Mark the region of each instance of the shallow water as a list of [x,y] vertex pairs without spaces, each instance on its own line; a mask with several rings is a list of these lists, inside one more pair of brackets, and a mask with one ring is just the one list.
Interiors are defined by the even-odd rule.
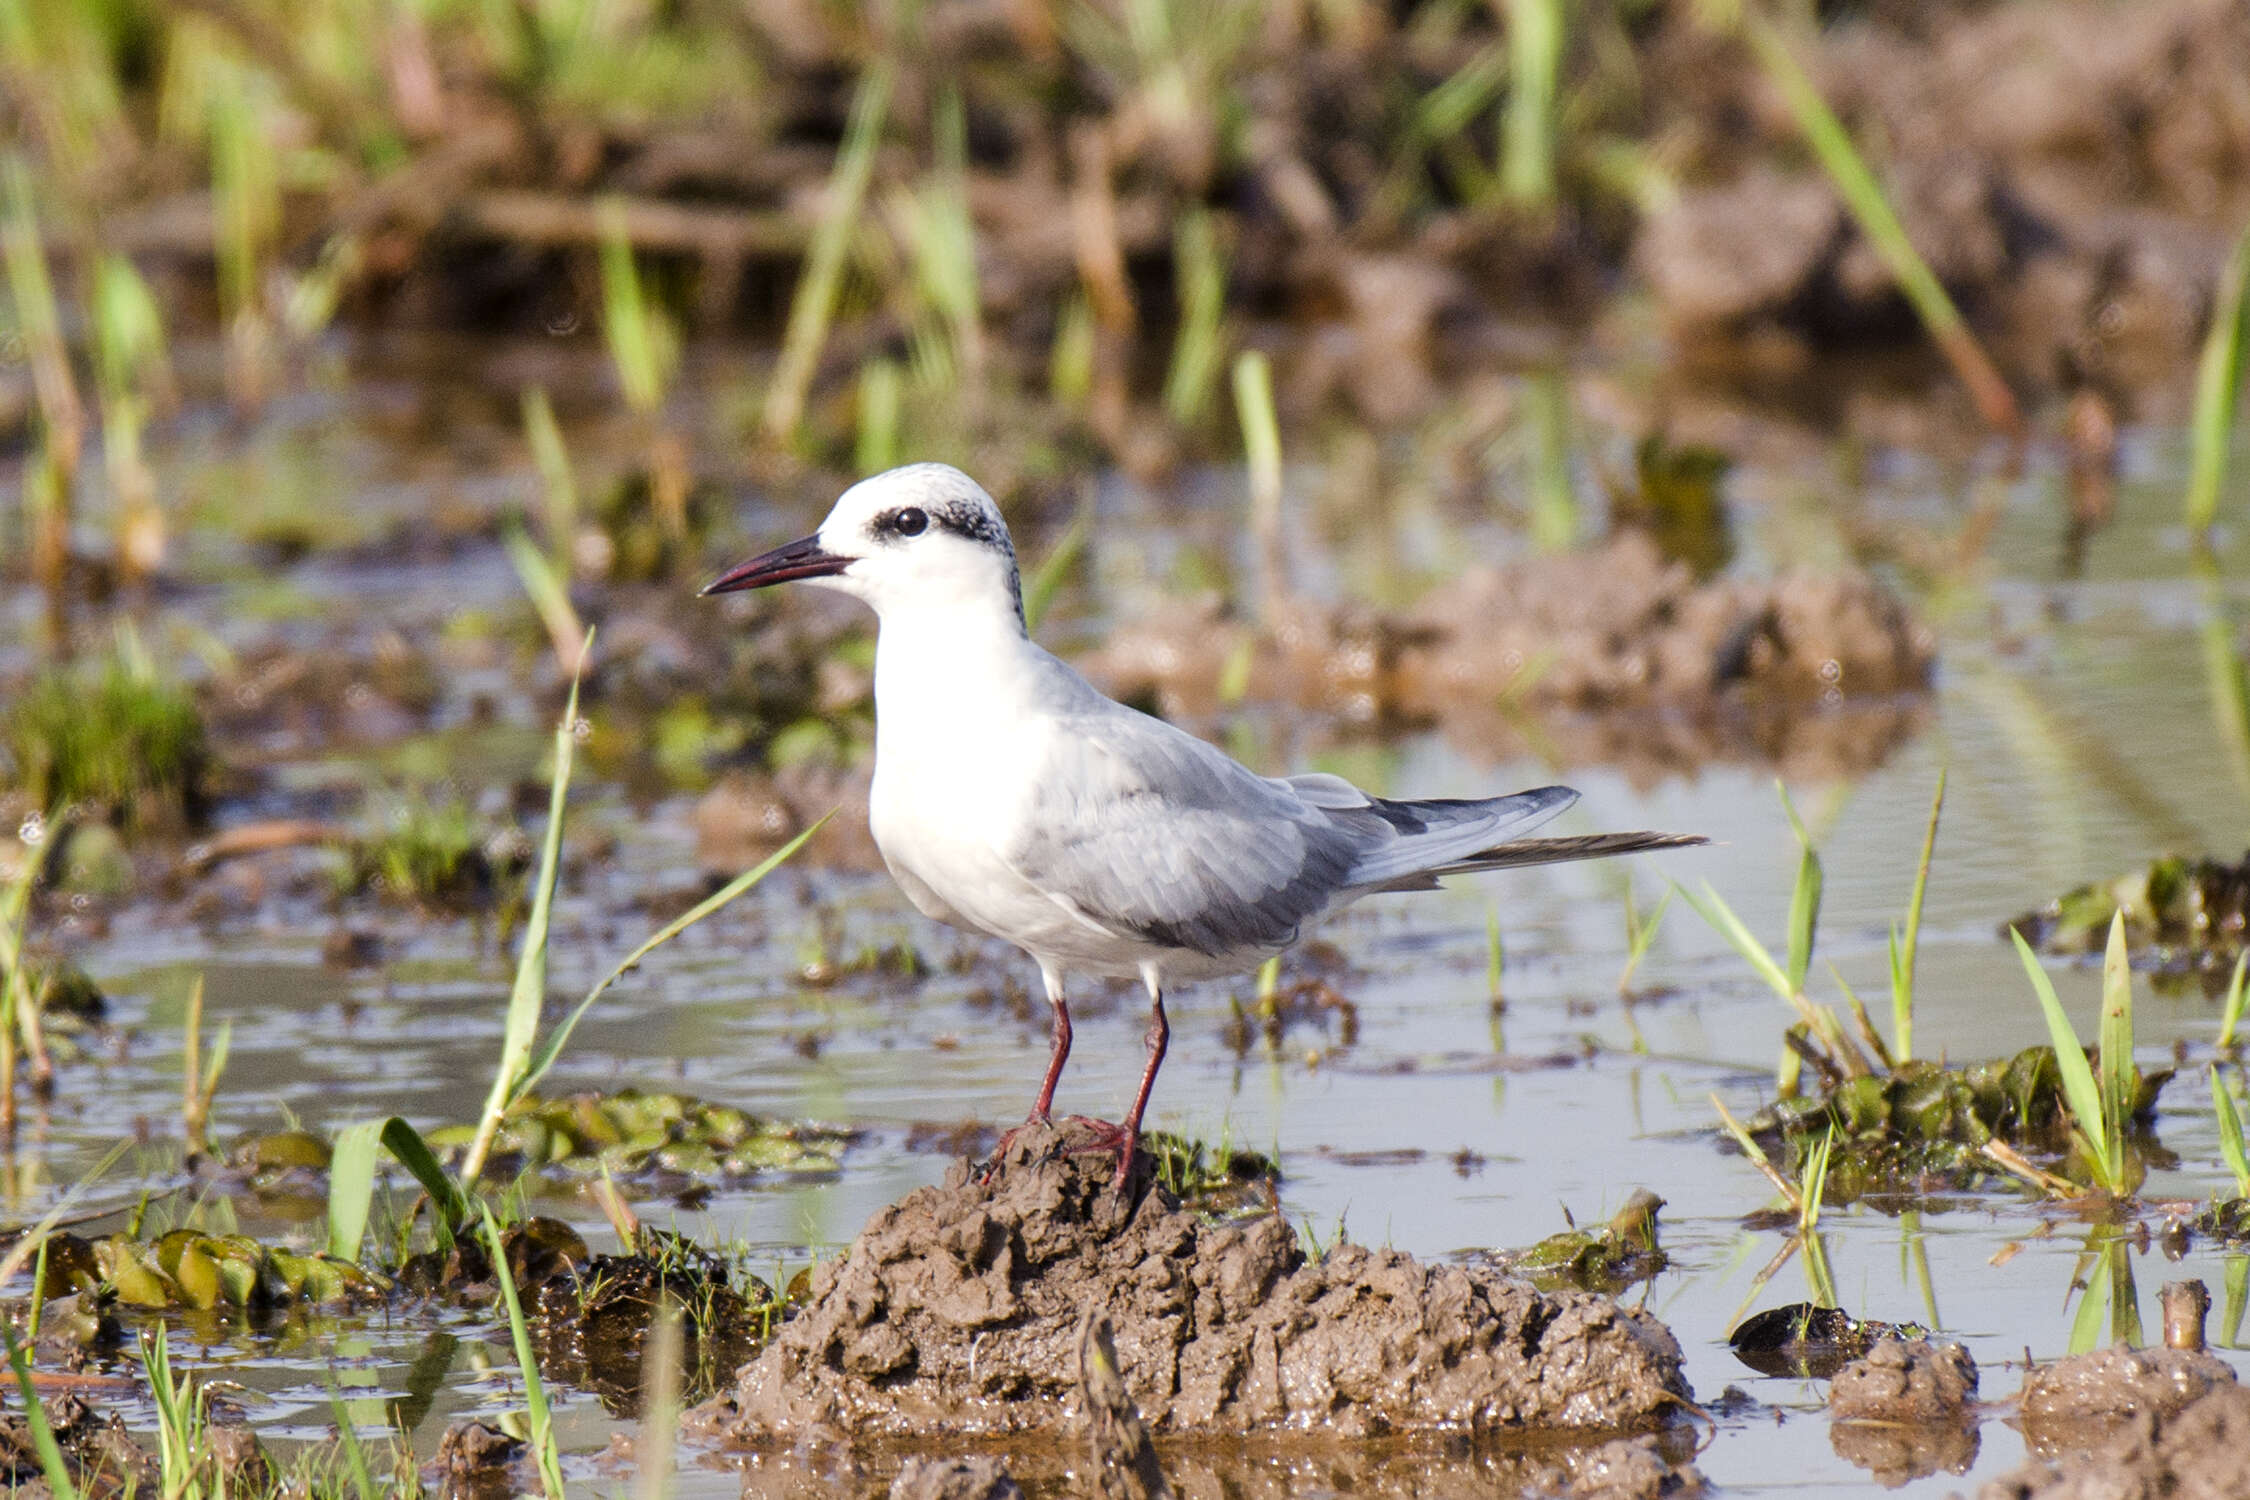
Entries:
[[[1261,748],[1262,770],[1341,769],[1399,795],[1473,795],[1564,778],[1586,794],[1556,832],[1651,826],[1712,834],[1714,847],[1631,864],[1530,870],[1363,904],[1324,933],[1351,964],[1337,985],[1358,1007],[1357,1043],[1307,1024],[1239,1053],[1227,1046],[1228,986],[1181,993],[1153,1122],[1279,1152],[1285,1211],[1324,1241],[1335,1232],[1436,1257],[1525,1245],[1565,1224],[1603,1219],[1639,1186],[1659,1192],[1671,1267],[1641,1294],[1681,1338],[1697,1397],[1747,1392],[1698,1462],[1724,1492],[1794,1494],[1870,1483],[1831,1445],[1823,1382],[1756,1376],[1725,1345],[1738,1314],[1808,1295],[1799,1265],[1752,1289],[1783,1236],[1741,1226],[1771,1193],[1744,1161],[1717,1148],[1711,1092],[1744,1115],[1768,1098],[1786,1011],[1714,932],[1676,903],[1626,1005],[1617,996],[1627,879],[1645,912],[1667,877],[1710,884],[1778,947],[1797,853],[1768,771],[1728,764],[1642,786],[1615,769],[1476,760],[1434,733],[1356,745],[1288,716],[1253,714],[1210,731]],[[2001,507],[1983,562],[1917,597],[1941,638],[1934,708],[1920,737],[1864,778],[1791,787],[1820,843],[1828,871],[1820,950],[1869,1001],[1886,992],[1885,932],[1904,907],[1936,772],[1952,776],[1919,961],[1918,1049],[1965,1059],[2011,1052],[2045,1038],[2034,1000],[1997,924],[2071,886],[2169,850],[2230,854],[2250,833],[2250,795],[2217,730],[2199,633],[2219,608],[2236,643],[2250,542],[2221,538],[2217,584],[2199,579],[2175,519],[2182,449],[2174,433],[2129,433],[2116,523],[2092,541],[2082,577],[2060,575],[2058,459],[2035,452],[2017,480],[1897,455],[1853,493],[1821,474],[1751,474],[1755,489],[1818,494],[1746,518],[1745,567],[1834,550],[1832,506],[1880,527],[1949,533],[1975,503]],[[1017,1118],[1045,1060],[1044,1009],[992,1003],[1001,984],[1037,985],[1020,955],[923,922],[882,877],[793,869],[658,954],[584,1025],[547,1091],[632,1084],[691,1092],[765,1114],[846,1121],[869,1132],[833,1181],[726,1189],[691,1210],[645,1203],[643,1216],[786,1269],[843,1244],[873,1210],[950,1166],[906,1144],[915,1123]],[[473,925],[384,920],[397,942],[385,969],[345,976],[318,965],[329,917],[285,908],[213,935],[132,907],[83,952],[132,1038],[118,1058],[75,1070],[11,1163],[9,1217],[34,1217],[123,1133],[172,1130],[183,997],[202,974],[210,1025],[235,1024],[215,1136],[403,1113],[425,1126],[474,1117],[499,1041],[506,969]],[[1988,1398],[2015,1390],[2007,1362],[2064,1352],[2085,1225],[2066,1210],[1997,1190],[1903,1221],[1860,1207],[1823,1216],[1836,1290],[1855,1314],[1936,1324],[1978,1357]],[[266,1337],[188,1329],[193,1354],[248,1387],[251,1418],[282,1438],[323,1432],[331,1365],[370,1431],[403,1399],[424,1458],[453,1414],[506,1409],[517,1396],[504,1337],[475,1317],[395,1312]],[[284,592],[309,639],[336,609],[407,632],[438,629],[459,606],[514,610],[514,580],[489,545],[416,564],[308,562],[277,584],[210,539],[188,550],[205,583],[174,608],[238,643],[275,628],[246,607]],[[631,901],[687,883],[689,797],[636,806],[588,781],[572,835],[613,835],[616,850],[566,885],[555,928],[555,990],[575,995],[653,925]],[[1235,511],[1223,476],[1183,485],[1184,506],[1116,482],[1101,487],[1089,587],[1052,634],[1085,640],[1141,604],[1186,548],[1225,553]],[[381,426],[352,426],[314,402],[293,465],[361,474],[370,514],[510,493],[505,454],[454,455],[434,478]],[[1062,1107],[1114,1117],[1137,1077],[1142,1014],[1137,994],[1088,990]],[[2144,1197],[2201,1200],[2226,1180],[2198,1065],[2164,1094],[2158,1129],[2180,1163],[2151,1175]],[[447,769],[466,782],[536,768],[539,711],[498,672],[448,691],[500,690],[504,729]],[[2138,1021],[2144,1065],[2216,1033],[2216,1005],[2195,988],[2143,984]],[[858,976],[815,990],[795,978],[806,953],[898,939],[933,961],[923,980]],[[566,1394],[564,1435],[589,1494],[616,1482],[591,1460],[618,1424],[589,1395]],[[1379,588],[1365,559],[1308,529],[1296,542],[1302,574],[1337,588]],[[2181,1262],[2132,1253],[2147,1328],[2161,1281],[2199,1275],[2220,1295],[2225,1258],[2201,1243]],[[1993,1420],[1972,1470],[1913,1481],[1903,1493],[1943,1495],[2021,1460],[2022,1438]],[[1489,543],[1487,520],[1443,511],[1417,519],[1461,547]],[[2097,976],[2063,968],[2057,986],[2090,1036]],[[1504,1012],[1489,1003],[1486,919],[1496,910],[1505,944]],[[312,760],[283,767],[298,784],[357,780],[357,762]],[[813,519],[755,508],[744,529],[795,536]],[[144,1184],[120,1174],[90,1191],[94,1204],[129,1204]],[[552,1200],[599,1245],[612,1242],[589,1204]],[[734,1494],[736,1475],[690,1474],[682,1493]],[[244,1225],[277,1233],[285,1222],[244,1201]]]

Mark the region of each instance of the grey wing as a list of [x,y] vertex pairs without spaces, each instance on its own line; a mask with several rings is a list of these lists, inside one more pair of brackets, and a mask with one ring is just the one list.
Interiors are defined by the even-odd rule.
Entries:
[[1555,817],[1577,800],[1579,794],[1568,787],[1548,786],[1497,798],[1400,801],[1373,797],[1332,774],[1291,777],[1282,784],[1348,832],[1356,852],[1347,883],[1359,890],[1383,889],[1430,872],[1454,873],[1446,867],[1481,855]]
[[1083,720],[1057,740],[1046,770],[1032,789],[1021,832],[1008,849],[1009,861],[1025,878],[1089,922],[1118,935],[1216,957],[1279,949],[1295,941],[1300,928],[1348,892],[1362,837],[1305,800],[1288,783],[1257,776],[1208,744],[1161,721],[1134,713]]

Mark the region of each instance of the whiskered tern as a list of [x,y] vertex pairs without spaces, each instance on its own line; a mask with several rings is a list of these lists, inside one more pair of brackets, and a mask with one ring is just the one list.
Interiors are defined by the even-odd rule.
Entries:
[[1117,1151],[1117,1183],[1127,1180],[1148,1098],[1167,1047],[1166,984],[1245,973],[1292,946],[1311,925],[1367,894],[1435,889],[1443,876],[1700,844],[1700,837],[1640,832],[1539,840],[1523,836],[1576,801],[1577,792],[1556,785],[1488,799],[1399,801],[1370,796],[1334,774],[1262,777],[1194,735],[1113,701],[1028,637],[1016,556],[997,504],[963,472],[926,462],[883,472],[846,490],[816,533],[735,566],[702,592],[713,595],[799,580],[848,593],[871,605],[880,620],[875,670],[876,756],[869,811],[873,836],[895,880],[925,916],[1012,942],[1036,960],[1053,1013],[1052,1054],[1027,1123],[1046,1122],[1073,1037],[1064,982],[1068,972],[1140,979],[1151,1001],[1145,1070],[1123,1125],[1101,1126],[1100,1147]]

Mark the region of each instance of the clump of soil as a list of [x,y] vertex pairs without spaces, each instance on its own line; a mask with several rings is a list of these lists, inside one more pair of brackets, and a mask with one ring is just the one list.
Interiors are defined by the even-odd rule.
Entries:
[[841,1432],[864,1438],[1043,1431],[1063,1425],[1078,1380],[1077,1327],[1086,1306],[1102,1305],[1113,1321],[1133,1401],[1156,1433],[1221,1433],[1310,1424],[1341,1436],[1536,1428],[1620,1429],[1659,1423],[1688,1398],[1677,1344],[1657,1320],[1590,1294],[1549,1295],[1484,1268],[1423,1265],[1400,1253],[1347,1246],[1310,1261],[1282,1218],[1209,1226],[1155,1185],[1130,1196],[1111,1190],[1108,1156],[1068,1150],[1083,1139],[1082,1126],[1025,1131],[981,1181],[963,1164],[939,1187],[922,1189],[875,1215],[844,1258],[819,1268],[809,1304],[739,1376],[733,1391],[689,1414],[692,1427],[731,1444],[770,1447]]
[[1840,1457],[1869,1472],[1888,1487],[1944,1470],[1963,1473],[1974,1463],[1981,1445],[1974,1409],[1979,1377],[1973,1359],[1959,1344],[1886,1337],[1836,1375],[1830,1388],[1831,1444]]
[[1404,615],[1381,615],[1359,607],[1323,611],[1299,604],[1268,632],[1223,616],[1217,605],[1173,611],[1123,628],[1082,667],[1118,697],[1156,703],[1169,718],[1211,712],[1220,703],[1222,685],[1247,658],[1249,694],[1378,724],[1446,723],[1496,704],[1543,715],[1688,721],[1702,727],[1677,749],[1684,759],[1773,758],[1754,711],[1759,707],[1824,708],[1917,694],[1929,684],[1935,638],[1896,597],[1864,572],[1794,573],[1772,580],[1722,578],[1700,583],[1690,564],[1667,559],[1646,533],[1630,529],[1592,550],[1472,569]]
[[2211,1390],[2185,1406],[2138,1411],[2123,1429],[2097,1448],[2059,1459],[2036,1459],[1983,1487],[1978,1500],[2187,1500],[2227,1500],[2250,1490],[2250,1389],[2229,1383]]
[[2029,1372],[2021,1394],[2021,1418],[2032,1445],[2052,1451],[2085,1447],[2089,1428],[2138,1414],[2178,1412],[2217,1388],[2236,1385],[2236,1374],[2225,1361],[2207,1351],[2169,1348],[2141,1349],[2114,1347],[2065,1358]]
[[1867,1354],[1838,1372],[1831,1386],[1829,1402],[1832,1415],[1838,1419],[1901,1423],[1957,1420],[1977,1397],[1978,1373],[1973,1357],[1958,1343],[1934,1344],[1926,1340],[1907,1341],[1896,1337],[1879,1340]]

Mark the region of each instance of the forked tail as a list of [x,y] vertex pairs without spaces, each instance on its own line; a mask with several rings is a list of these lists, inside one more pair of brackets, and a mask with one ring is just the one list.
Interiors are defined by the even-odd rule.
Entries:
[[1705,836],[1640,831],[1565,837],[1520,839],[1475,852],[1454,861],[1372,888],[1379,891],[1406,891],[1434,889],[1442,877],[1530,865],[1549,864],[1703,845],[1709,841]]

